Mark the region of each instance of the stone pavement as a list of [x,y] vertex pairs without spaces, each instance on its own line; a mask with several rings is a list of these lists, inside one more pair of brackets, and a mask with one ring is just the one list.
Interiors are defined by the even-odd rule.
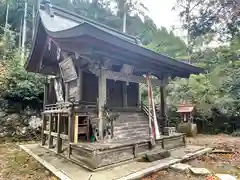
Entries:
[[194,158],[205,153],[212,151],[212,148],[205,148],[197,146],[190,146],[179,148],[175,150],[171,151],[171,157],[149,163],[150,162],[139,162],[135,161],[131,162],[109,169],[95,172],[91,172],[79,166],[60,156],[59,156],[52,152],[44,148],[37,144],[30,144],[26,145],[20,145],[20,147],[28,153],[59,178],[63,180],[113,180],[113,179],[118,180],[127,180],[140,178],[147,175],[160,170],[168,168],[170,165],[181,162],[181,161],[191,159],[189,158]]

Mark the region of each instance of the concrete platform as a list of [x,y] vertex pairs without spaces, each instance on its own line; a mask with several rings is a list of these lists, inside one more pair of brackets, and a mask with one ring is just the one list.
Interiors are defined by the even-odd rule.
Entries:
[[27,145],[20,145],[20,147],[33,157],[54,174],[59,178],[63,180],[101,180],[124,180],[137,179],[145,176],[152,173],[169,167],[170,165],[184,161],[212,151],[212,148],[205,148],[197,146],[190,146],[179,148],[175,150],[171,151],[171,157],[161,160],[149,163],[150,162],[136,162],[136,161],[121,165],[120,166],[105,170],[96,172],[91,172],[73,163],[66,159],[61,156],[59,156],[52,152],[42,147],[38,144],[29,144]]

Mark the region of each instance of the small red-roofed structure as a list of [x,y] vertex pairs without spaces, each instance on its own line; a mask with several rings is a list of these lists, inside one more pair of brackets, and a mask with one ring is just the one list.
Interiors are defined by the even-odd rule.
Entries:
[[183,122],[192,122],[193,120],[194,109],[195,109],[194,105],[190,104],[182,104],[183,105],[179,105],[177,108],[177,112],[180,113],[183,118]]

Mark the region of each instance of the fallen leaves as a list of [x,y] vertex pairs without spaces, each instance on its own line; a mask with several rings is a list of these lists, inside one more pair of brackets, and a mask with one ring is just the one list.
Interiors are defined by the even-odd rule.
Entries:
[[209,176],[205,179],[208,180],[221,180],[219,178],[213,175]]
[[159,177],[164,176],[168,174],[168,171],[160,171],[156,173],[154,173],[150,176],[140,179],[142,180],[157,180]]

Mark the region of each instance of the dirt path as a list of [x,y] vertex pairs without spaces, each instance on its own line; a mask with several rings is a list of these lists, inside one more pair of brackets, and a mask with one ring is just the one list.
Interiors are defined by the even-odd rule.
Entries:
[[[49,172],[42,166],[32,158],[26,153],[20,150],[18,146],[13,143],[9,143],[7,144],[0,144],[0,180],[57,180],[55,177],[51,176]],[[231,166],[226,166],[230,169],[223,169],[227,172],[233,173],[232,170],[237,170],[238,172],[234,172],[237,176],[240,168],[240,137],[233,137],[225,135],[199,135],[194,138],[187,138],[187,143],[190,144],[205,146],[220,149],[225,149],[235,152],[231,154],[216,154],[209,156],[204,156],[188,163],[196,167],[205,167],[214,169],[214,172],[219,170],[227,164],[231,164]],[[180,180],[206,180],[206,177],[197,177],[190,174],[179,173],[169,170],[161,171],[156,173],[151,176],[144,178],[144,180],[171,180],[175,179]],[[240,173],[239,176],[240,179]]]
[[17,145],[10,143],[8,144],[0,144],[0,180],[58,180],[54,177],[52,175],[51,177],[49,172],[45,170],[42,166],[31,157],[27,154],[25,152],[21,151]]

